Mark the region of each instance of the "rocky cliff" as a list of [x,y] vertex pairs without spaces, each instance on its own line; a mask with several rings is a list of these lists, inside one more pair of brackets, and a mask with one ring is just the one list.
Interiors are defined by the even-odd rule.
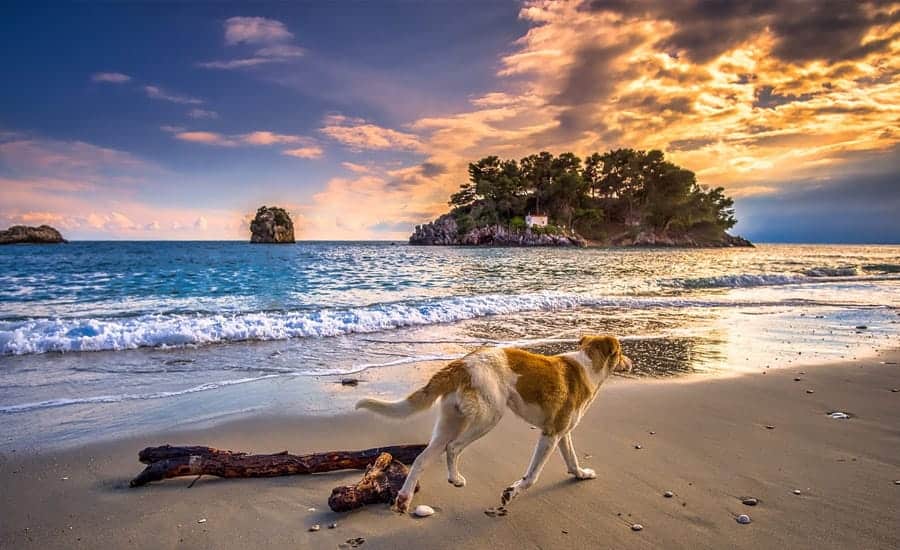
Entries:
[[251,238],[251,243],[294,243],[295,241],[293,222],[287,212],[283,208],[262,206],[258,210],[254,219],[250,224]]
[[548,234],[540,231],[524,230],[511,230],[506,227],[497,225],[474,228],[461,235],[454,215],[446,214],[441,216],[432,222],[418,226],[408,240],[411,245],[482,245],[505,246],[585,246],[585,240],[573,233]]
[[36,243],[40,244],[61,243],[67,242],[57,229],[47,225],[42,225],[38,227],[33,227],[18,225],[10,228],[4,231],[0,231],[0,244]]
[[677,234],[672,234],[664,232],[655,232],[651,230],[643,230],[636,234],[620,235],[609,240],[606,244],[611,246],[632,247],[668,247],[701,248],[754,247],[751,242],[739,236],[735,236],[722,232],[711,237],[700,232]]

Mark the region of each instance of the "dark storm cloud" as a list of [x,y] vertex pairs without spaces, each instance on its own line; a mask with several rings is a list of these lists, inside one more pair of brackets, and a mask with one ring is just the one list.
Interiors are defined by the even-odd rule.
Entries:
[[447,167],[441,164],[432,162],[426,162],[421,165],[421,175],[425,177],[430,178],[436,177],[443,174],[447,172]]
[[833,242],[900,243],[900,218],[896,214],[900,209],[900,171],[887,174],[846,176],[826,183],[802,182],[791,183],[800,189],[769,195],[744,198],[737,201],[737,214],[740,222],[735,231],[753,240],[761,242]]
[[805,94],[795,95],[787,94],[783,95],[775,92],[773,86],[762,86],[757,91],[754,103],[754,107],[768,108],[771,109],[781,105],[799,101],[806,101],[814,97],[813,94]]
[[649,17],[672,21],[676,27],[673,34],[657,43],[660,49],[671,52],[685,52],[694,62],[705,63],[767,28],[775,37],[773,54],[780,59],[791,62],[803,62],[819,59],[831,62],[858,59],[870,53],[886,49],[895,36],[862,44],[862,39],[873,25],[882,25],[900,20],[900,10],[890,14],[887,9],[895,3],[882,0],[864,1],[842,0],[811,1],[807,0],[759,0],[755,1],[717,0],[637,0],[633,2],[618,0],[598,0],[590,4],[590,9],[615,13],[628,17]]
[[688,139],[673,140],[668,145],[667,150],[673,152],[684,152],[698,150],[719,140],[715,138],[690,138]]

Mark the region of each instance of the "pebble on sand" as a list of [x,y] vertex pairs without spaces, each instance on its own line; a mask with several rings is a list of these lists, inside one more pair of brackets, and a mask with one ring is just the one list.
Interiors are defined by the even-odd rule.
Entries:
[[741,500],[744,505],[751,506],[756,506],[759,502],[758,498],[752,497],[748,497]]
[[748,515],[744,514],[743,514],[736,516],[736,521],[740,524],[747,524],[751,523],[751,519]]
[[813,394],[814,392],[814,390],[810,389],[808,389],[804,391],[808,394]]
[[202,519],[198,519],[197,522],[198,524],[202,524],[207,522],[207,519],[205,518],[200,518]]
[[894,483],[896,485],[900,485],[900,480],[895,480]]
[[773,425],[766,425],[765,428],[768,429],[775,429],[775,426]]
[[320,526],[319,524],[315,524],[310,527],[309,527],[308,531],[313,532],[319,531],[321,527]]
[[835,412],[828,413],[828,416],[833,419],[849,419],[850,415],[846,413],[839,411],[833,411]]
[[413,514],[418,517],[427,517],[432,515],[436,512],[433,508],[427,505],[419,505],[414,509]]
[[671,491],[665,491],[662,495],[666,498],[672,498],[674,495],[675,494]]
[[359,380],[355,378],[345,378],[341,379],[341,384],[345,386],[357,386],[359,382]]
[[636,444],[635,443],[634,448],[639,450],[643,448],[642,447],[640,444]]
[[641,524],[637,523],[633,524],[631,526],[632,531],[639,531],[643,530],[643,526]]
[[796,489],[791,492],[795,495],[800,495],[803,493],[798,489]]
[[334,523],[329,524],[328,528],[330,529],[334,529],[337,528],[338,524],[336,522],[332,522]]

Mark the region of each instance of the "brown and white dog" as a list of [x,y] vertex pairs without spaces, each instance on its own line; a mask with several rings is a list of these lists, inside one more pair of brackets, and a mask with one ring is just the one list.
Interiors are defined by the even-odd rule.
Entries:
[[359,401],[355,408],[364,408],[386,416],[403,417],[428,408],[441,397],[441,408],[429,445],[415,460],[394,504],[395,510],[404,512],[409,509],[418,478],[427,464],[446,450],[449,483],[460,488],[467,483],[458,468],[460,454],[470,444],[483,436],[499,422],[507,407],[524,420],[541,429],[541,435],[525,475],[503,491],[501,501],[504,506],[535,483],[554,449],[558,447],[570,473],[580,480],[596,478],[594,470],[580,467],[570,434],[595,398],[600,386],[614,370],[631,370],[632,361],[623,355],[619,341],[613,335],[581,337],[578,351],[552,356],[540,355],[513,348],[483,348],[452,362],[434,374],[427,384],[401,401],[390,402],[367,398]]

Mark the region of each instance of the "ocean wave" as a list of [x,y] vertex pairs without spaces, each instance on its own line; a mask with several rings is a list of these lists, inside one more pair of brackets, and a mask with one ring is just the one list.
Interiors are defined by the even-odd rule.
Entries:
[[863,265],[863,269],[868,272],[883,273],[900,273],[900,264],[880,263],[875,264],[869,264]]
[[141,394],[125,394],[93,396],[70,398],[56,398],[37,402],[0,406],[0,414],[9,414],[26,412],[35,410],[61,407],[82,404],[94,404],[117,403],[125,401],[161,399],[212,390],[227,386],[248,383],[276,377],[281,375],[271,374],[255,377],[236,379],[207,383],[176,391],[164,391]]
[[[151,314],[127,318],[65,318],[0,321],[0,355],[22,355],[52,352],[113,351],[142,348],[167,348],[193,346],[226,342],[280,340],[310,337],[328,337],[359,333],[372,333],[407,327],[457,322],[486,316],[515,314],[523,312],[564,310],[580,307],[625,307],[633,309],[695,307],[730,307],[736,304],[730,299],[665,297],[613,297],[603,298],[580,294],[551,292],[520,294],[492,294],[473,296],[457,296],[414,301],[385,303],[356,308],[236,313],[232,314]],[[740,280],[727,277],[689,280],[681,286],[749,286],[755,284],[780,284],[764,276],[742,276]],[[756,301],[745,305],[762,305]]]
[[815,278],[822,277],[850,277],[859,275],[859,271],[857,267],[853,266],[846,266],[842,267],[817,267],[805,270],[804,273],[806,276]]
[[691,289],[724,288],[736,288],[785,285],[794,284],[836,282],[893,280],[897,278],[891,275],[887,265],[878,265],[885,269],[878,275],[861,275],[859,269],[853,266],[839,267],[818,267],[808,269],[802,272],[792,273],[735,274],[718,276],[680,279],[669,279],[660,281],[660,286]]

